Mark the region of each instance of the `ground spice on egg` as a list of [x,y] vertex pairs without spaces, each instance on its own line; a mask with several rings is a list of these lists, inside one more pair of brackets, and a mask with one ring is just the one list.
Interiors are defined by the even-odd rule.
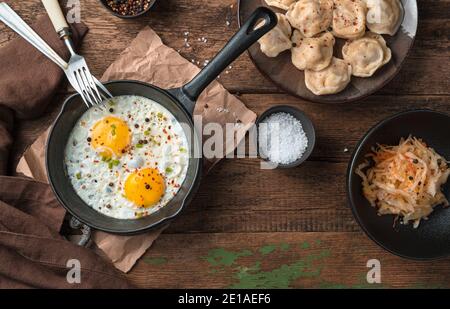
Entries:
[[152,0],[107,0],[106,2],[111,9],[116,13],[120,15],[126,16],[127,15],[137,15],[148,9],[152,2]]

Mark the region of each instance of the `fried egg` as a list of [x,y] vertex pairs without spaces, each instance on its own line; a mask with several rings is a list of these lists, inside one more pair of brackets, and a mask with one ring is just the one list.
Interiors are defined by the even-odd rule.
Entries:
[[139,218],[150,214],[165,206],[176,195],[186,176],[189,159],[189,147],[185,133],[181,125],[168,110],[156,102],[140,96],[118,96],[108,101],[103,109],[93,107],[86,111],[77,122],[70,135],[65,151],[65,162],[67,174],[75,191],[86,204],[105,215],[120,219],[130,219]]

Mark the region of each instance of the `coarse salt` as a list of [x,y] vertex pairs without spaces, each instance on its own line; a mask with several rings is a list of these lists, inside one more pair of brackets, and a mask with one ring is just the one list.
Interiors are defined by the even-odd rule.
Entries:
[[303,156],[308,146],[308,140],[301,123],[299,120],[290,114],[283,112],[279,112],[271,115],[265,119],[259,124],[258,131],[258,137],[260,153],[262,157],[267,159],[271,162],[279,164],[290,164]]

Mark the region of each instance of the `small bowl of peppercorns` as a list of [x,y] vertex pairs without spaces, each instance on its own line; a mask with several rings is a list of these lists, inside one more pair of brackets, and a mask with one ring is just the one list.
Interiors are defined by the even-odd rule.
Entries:
[[143,15],[147,13],[157,0],[101,0],[100,2],[114,15],[121,18],[135,18]]

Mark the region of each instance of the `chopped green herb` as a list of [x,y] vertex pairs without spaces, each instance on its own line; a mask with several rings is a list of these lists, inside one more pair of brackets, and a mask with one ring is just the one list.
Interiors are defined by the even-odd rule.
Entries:
[[119,160],[113,160],[112,163],[114,166],[118,166],[120,162]]
[[112,130],[111,133],[113,136],[116,135],[116,125],[114,124],[111,125]]
[[107,163],[111,161],[111,157],[103,156],[102,159],[103,162],[107,162]]
[[143,144],[138,143],[137,145],[136,143],[136,148],[142,148],[143,146]]
[[163,118],[163,114],[160,112],[158,112],[157,115],[158,118]]
[[82,179],[81,178],[81,173],[79,172],[75,175],[78,180]]
[[150,131],[149,130],[145,130],[147,131],[144,131],[144,135],[146,135],[146,136],[150,135]]
[[166,173],[170,173],[174,171],[173,170],[171,167],[168,167],[165,169]]
[[116,104],[114,100],[113,101],[112,99],[108,101],[108,105],[110,106],[114,106]]
[[113,167],[113,162],[112,161],[108,163],[109,170],[110,169],[114,168]]
[[183,147],[180,147],[179,151],[180,149],[180,152],[184,153],[187,152],[187,149]]

